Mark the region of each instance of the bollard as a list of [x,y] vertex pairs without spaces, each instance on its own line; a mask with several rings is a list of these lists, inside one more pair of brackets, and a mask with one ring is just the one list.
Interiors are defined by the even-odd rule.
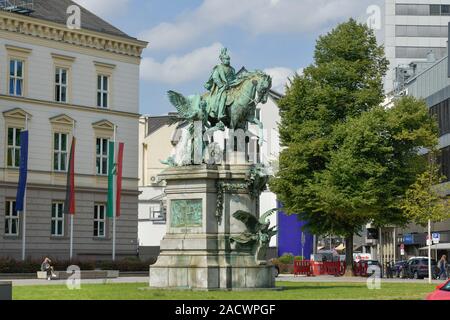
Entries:
[[12,300],[12,282],[0,282],[0,301],[8,301]]

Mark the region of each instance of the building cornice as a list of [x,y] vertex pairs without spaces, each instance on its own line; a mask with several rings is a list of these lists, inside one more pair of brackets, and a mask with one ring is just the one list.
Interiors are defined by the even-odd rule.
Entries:
[[0,11],[0,30],[22,34],[35,37],[64,43],[82,47],[89,48],[125,56],[140,58],[144,49],[147,47],[148,43],[136,39],[116,36],[84,29],[69,29],[64,25],[44,20],[16,14],[4,11]]
[[54,107],[59,109],[76,110],[99,113],[107,115],[116,115],[134,118],[139,120],[140,114],[136,113],[121,111],[114,110],[102,108],[93,107],[78,105],[62,103],[51,101],[40,100],[22,97],[0,94],[0,100],[19,102],[24,103],[29,105],[32,104],[42,105],[50,107]]

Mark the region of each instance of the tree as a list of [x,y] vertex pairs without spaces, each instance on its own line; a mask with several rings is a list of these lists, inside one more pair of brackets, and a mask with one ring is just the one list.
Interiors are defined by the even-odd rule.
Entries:
[[284,148],[280,155],[280,167],[276,176],[271,182],[271,188],[278,196],[287,214],[299,214],[302,220],[307,221],[306,228],[313,233],[324,235],[333,230],[334,234],[344,236],[346,240],[347,266],[352,265],[353,237],[368,221],[389,222],[396,220],[404,221],[397,204],[424,166],[417,152],[419,148],[436,142],[435,128],[424,104],[409,98],[399,101],[392,110],[385,110],[379,106],[384,99],[382,82],[387,66],[383,48],[378,46],[374,34],[367,26],[350,19],[317,41],[314,64],[305,69],[303,75],[295,77],[279,105],[281,114],[280,137]]
[[432,279],[431,262],[431,222],[441,222],[450,218],[448,192],[448,187],[442,184],[445,178],[441,176],[439,168],[436,164],[436,152],[432,151],[428,153],[429,163],[427,171],[420,175],[417,180],[406,193],[406,196],[402,204],[402,208],[409,219],[415,223],[424,227],[428,225],[428,261],[429,283]]
[[427,170],[418,177],[416,181],[407,191],[401,207],[404,211],[406,216],[413,222],[423,227],[426,227],[429,221],[434,222],[441,222],[449,218],[450,218],[449,203],[449,199],[447,197],[446,187],[441,184],[445,179],[440,175],[439,168],[436,164],[434,152],[429,155],[430,162]]
[[426,103],[407,96],[397,101],[392,109],[377,107],[363,113],[359,116],[350,118],[344,123],[337,125],[331,138],[338,147],[330,153],[330,160],[325,170],[316,174],[318,183],[313,186],[319,208],[341,226],[340,233],[345,236],[348,259],[352,259],[353,235],[369,222],[379,226],[390,224],[402,225],[408,222],[408,217],[402,211],[402,200],[410,187],[427,167],[427,159],[418,152],[423,148],[434,148],[437,143],[437,123],[430,117]]

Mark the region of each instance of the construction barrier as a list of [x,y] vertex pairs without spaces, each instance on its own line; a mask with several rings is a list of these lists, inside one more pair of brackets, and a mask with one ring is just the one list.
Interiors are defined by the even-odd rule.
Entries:
[[311,271],[311,261],[305,261],[294,261],[294,276],[298,276],[302,275],[311,276],[312,272]]
[[341,276],[345,274],[346,266],[345,262],[337,261],[335,262],[323,262],[323,270],[324,274],[328,275]]
[[[306,260],[304,261],[294,261],[294,276],[299,276],[303,275],[310,276],[320,276],[324,275],[343,276],[346,271],[346,265],[345,261],[325,262],[319,262]],[[361,261],[359,262],[354,262],[353,267],[353,273],[355,276],[366,277],[368,276],[368,263],[365,261]]]
[[353,274],[356,276],[367,277],[368,275],[368,263],[365,261],[360,261],[358,262],[354,262],[353,267]]
[[319,262],[306,260],[304,261],[294,261],[294,276],[306,275],[307,276],[317,276],[326,275],[341,276],[345,274],[346,267],[345,262],[338,261],[334,262]]

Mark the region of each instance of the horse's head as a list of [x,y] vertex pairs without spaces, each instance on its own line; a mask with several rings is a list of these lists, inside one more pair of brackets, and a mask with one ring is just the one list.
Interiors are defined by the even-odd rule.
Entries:
[[256,102],[265,104],[268,100],[269,92],[272,86],[272,78],[268,75],[264,73],[261,72],[261,74],[258,80],[257,91],[257,95]]

